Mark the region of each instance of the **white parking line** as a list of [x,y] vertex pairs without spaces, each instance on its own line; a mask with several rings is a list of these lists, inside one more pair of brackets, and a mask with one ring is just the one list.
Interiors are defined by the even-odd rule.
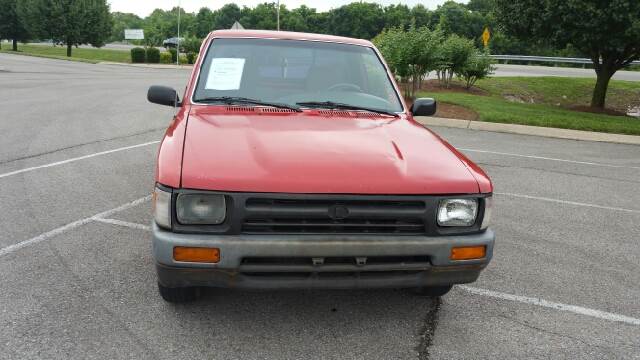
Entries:
[[151,231],[151,226],[135,223],[115,219],[95,218],[94,220],[100,222],[129,228],[142,230],[147,231]]
[[0,248],[0,256],[15,252],[16,251],[27,246],[35,244],[49,239],[66,232],[86,224],[92,221],[101,219],[112,215],[116,213],[136,206],[151,199],[151,195],[146,196],[120,206],[94,215],[89,217],[72,222],[37,236],[3,248]]
[[462,151],[482,153],[516,157],[528,158],[542,160],[561,162],[571,163],[584,165],[605,167],[616,168],[621,168],[640,169],[640,167],[632,166],[628,166],[607,164],[591,162],[571,160],[565,159],[545,157],[539,156],[510,153],[483,150],[462,148],[458,148],[458,150]]
[[557,310],[571,312],[577,314],[588,316],[600,319],[640,326],[640,319],[618,314],[577,306],[548,301],[540,298],[534,298],[510,294],[472,287],[465,285],[458,285],[458,287],[467,291],[473,294],[506,300],[524,303]]
[[629,209],[616,207],[612,207],[593,204],[577,202],[550,198],[533,196],[520,194],[508,193],[495,192],[494,194],[498,195],[529,199],[534,200],[544,201],[557,203],[569,205],[587,207],[608,210],[625,212],[632,213],[640,213],[640,210]]
[[100,156],[131,149],[142,147],[159,143],[161,141],[157,140],[158,141],[153,141],[129,146],[118,148],[86,155],[46,164],[22,169],[6,173],[0,174],[0,178],[3,178],[23,173],[45,168],[53,167],[98,156]]

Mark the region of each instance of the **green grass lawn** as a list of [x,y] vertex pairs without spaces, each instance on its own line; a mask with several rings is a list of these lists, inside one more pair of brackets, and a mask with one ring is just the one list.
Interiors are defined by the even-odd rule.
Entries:
[[[58,46],[54,47],[49,45],[18,44],[18,52],[19,54],[43,57],[67,60],[80,61],[92,63],[96,63],[104,61],[130,63],[130,52],[128,51],[106,49],[90,48],[72,48],[72,57],[66,57],[66,47]],[[11,43],[3,42],[0,52],[5,53],[13,53]]]
[[[514,96],[526,102],[564,107],[573,106],[589,106],[596,79],[582,78],[538,77],[510,77],[508,78],[491,78],[482,80],[477,83],[477,87],[482,89],[497,97]],[[629,104],[640,105],[640,82],[622,81],[611,80],[607,96],[607,108],[626,113]]]
[[[567,108],[573,106],[584,106],[589,104],[595,79],[584,79],[551,77],[535,78],[513,77],[515,78],[490,78],[478,82],[477,87],[489,94],[486,96],[460,92],[448,92],[444,90],[423,93],[419,96],[434,97],[440,102],[459,105],[473,110],[478,113],[480,121],[516,124],[626,134],[640,135],[640,119],[624,116],[616,116],[575,111]],[[640,82],[612,81],[607,98],[608,107],[621,111],[626,110],[629,105],[640,105]]]

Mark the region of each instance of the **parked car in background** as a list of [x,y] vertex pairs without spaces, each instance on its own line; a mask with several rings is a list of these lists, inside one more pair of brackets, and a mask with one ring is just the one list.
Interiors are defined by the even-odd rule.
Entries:
[[174,89],[158,86],[151,87],[147,95],[150,102],[177,107],[177,112],[164,137],[159,150],[154,193],[153,252],[157,267],[159,290],[165,301],[176,302],[196,299],[200,287],[237,288],[411,288],[428,296],[442,296],[455,284],[474,282],[491,259],[495,234],[489,229],[493,184],[484,172],[440,137],[416,122],[413,117],[434,115],[437,107],[433,99],[416,99],[408,109],[379,51],[369,41],[324,35],[284,32],[228,30],[211,32],[197,61],[182,101]]
[[178,44],[182,45],[184,43],[185,39],[181,37],[180,38],[176,37],[171,37],[173,38],[169,38],[163,41],[163,47],[167,49],[174,48],[174,49],[177,48]]

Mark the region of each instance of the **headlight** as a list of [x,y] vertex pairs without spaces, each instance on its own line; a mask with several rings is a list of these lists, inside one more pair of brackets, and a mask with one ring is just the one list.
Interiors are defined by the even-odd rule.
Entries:
[[477,199],[448,199],[440,201],[437,217],[437,222],[439,226],[453,227],[456,226],[465,227],[472,226],[475,222],[477,214],[478,204]]
[[176,207],[177,220],[182,224],[190,224],[213,225],[221,224],[225,220],[226,214],[226,204],[224,195],[200,194],[181,194],[177,196]]
[[164,228],[171,228],[171,192],[168,192],[156,187],[154,190],[152,198],[153,198],[153,211],[155,222],[160,226]]
[[481,226],[481,230],[483,230],[487,229],[490,224],[491,217],[492,211],[492,204],[493,202],[492,197],[486,197],[484,200],[485,206],[483,220]]

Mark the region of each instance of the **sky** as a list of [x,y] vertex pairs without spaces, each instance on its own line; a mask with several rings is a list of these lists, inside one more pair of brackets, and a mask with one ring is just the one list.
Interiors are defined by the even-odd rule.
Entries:
[[[189,12],[196,12],[202,7],[208,7],[213,10],[217,9],[228,3],[233,2],[241,6],[246,6],[253,7],[266,1],[270,2],[275,0],[174,0],[108,0],[111,6],[111,11],[134,13],[144,18],[157,8],[168,10],[178,5],[179,1],[182,8]],[[315,8],[319,11],[326,11],[336,7],[356,1],[357,0],[279,0],[290,9],[305,5],[311,8]],[[447,0],[368,0],[368,2],[375,2],[385,5],[402,3],[411,7],[417,4],[421,4],[430,9],[434,9]],[[456,0],[459,2],[468,2],[465,0]]]

